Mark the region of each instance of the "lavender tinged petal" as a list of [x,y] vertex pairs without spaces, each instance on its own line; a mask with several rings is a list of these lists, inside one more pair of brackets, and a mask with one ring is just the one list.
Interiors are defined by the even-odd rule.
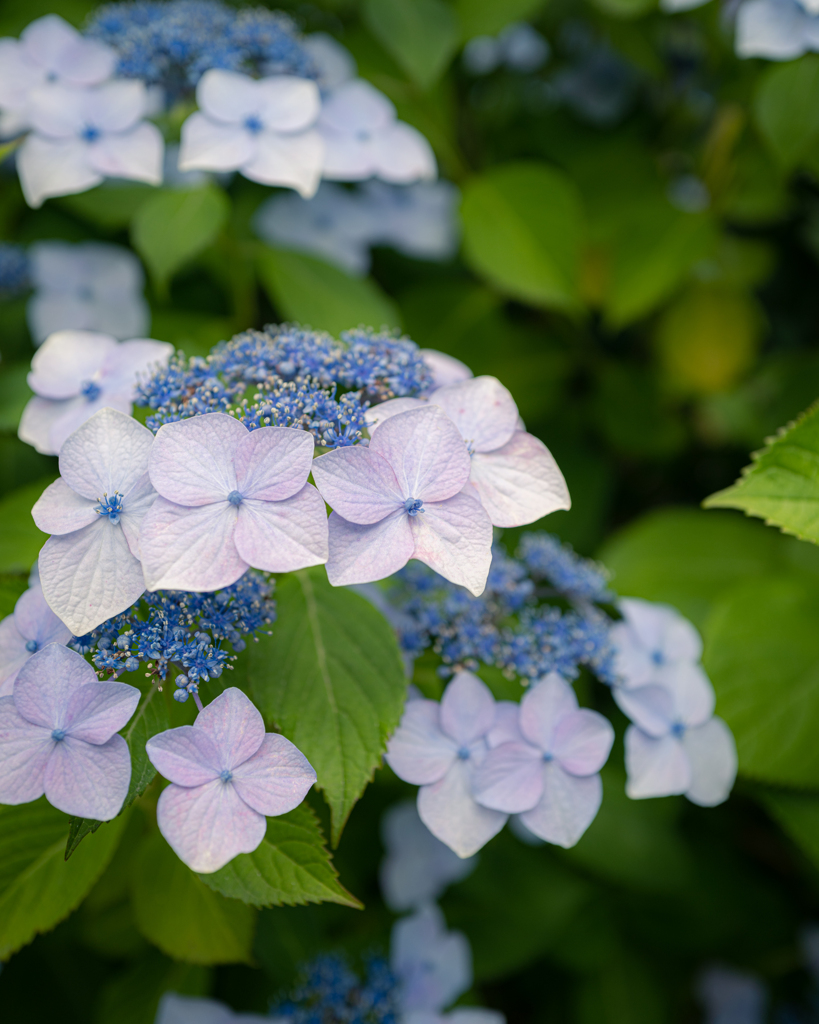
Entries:
[[535,807],[521,815],[521,821],[534,834],[545,841],[567,848],[574,846],[594,819],[602,801],[602,785],[599,774],[578,778],[563,771],[555,761],[543,765],[543,796]]
[[221,771],[228,767],[213,739],[206,731],[192,726],[181,726],[156,734],[146,742],[146,751],[151,762],[160,774],[173,783],[186,788],[201,786],[218,778]]
[[729,795],[737,774],[737,754],[733,733],[722,719],[715,716],[703,725],[686,730],[681,740],[691,766],[691,783],[684,793],[688,799],[701,806],[711,807],[722,803]]
[[652,685],[631,689],[617,687],[613,688],[613,696],[620,709],[645,733],[655,737],[661,737],[668,734],[675,721],[674,695],[664,687]]
[[68,399],[79,395],[82,384],[95,378],[102,367],[105,360],[117,347],[116,339],[106,334],[80,330],[61,330],[51,334],[35,352],[27,380],[32,392],[44,398],[55,399]]
[[117,816],[127,795],[131,774],[130,753],[125,739],[117,734],[101,745],[87,743],[69,735],[54,744],[44,775],[45,795],[52,805],[70,815],[106,821]]
[[607,760],[614,741],[614,731],[610,722],[602,715],[592,710],[582,708],[560,720],[553,734],[551,753],[565,771],[575,776],[587,776],[597,773]]
[[545,752],[552,753],[553,736],[558,723],[566,716],[576,712],[578,704],[574,691],[556,672],[552,672],[529,689],[521,700],[520,711],[520,728],[525,739]]
[[359,447],[343,447],[318,457],[312,464],[312,472],[317,487],[324,500],[346,521],[360,525],[367,525],[379,522],[402,505],[408,495],[401,490],[395,474],[387,461],[381,456],[367,448]]
[[418,811],[421,819],[434,835],[448,846],[459,856],[464,858],[471,856],[480,849],[503,828],[508,816],[504,813],[482,807],[473,799],[470,769],[464,761],[456,760],[452,767],[441,780],[430,785],[423,785],[418,792]]
[[0,621],[0,697],[10,696],[13,690],[14,682],[20,669],[31,656],[26,646],[28,640],[18,631],[13,614]]
[[284,500],[274,501],[243,500],[239,509],[234,539],[237,551],[242,559],[255,568],[271,572],[288,572],[325,563],[329,556],[328,523],[325,505],[317,490],[310,484],[304,484],[299,492]]
[[88,685],[95,686],[99,683],[93,669],[81,655],[61,645],[53,644],[32,656],[19,672],[15,685],[14,694],[15,704],[20,715],[32,724],[49,730],[67,728],[69,724],[68,709],[73,698]]
[[105,494],[113,495],[116,491],[125,494],[133,488],[148,468],[148,457],[154,443],[154,437],[148,429],[128,415],[110,408],[103,408],[76,430],[60,449],[60,474],[70,488],[85,498],[98,500]]
[[349,522],[333,511],[328,520],[329,538],[329,556],[327,562],[327,572],[330,583],[334,586],[373,582],[388,577],[403,567],[414,552],[413,534],[409,518],[401,507],[373,525],[360,525]]
[[48,486],[32,508],[32,516],[37,527],[43,532],[55,535],[70,534],[99,521],[99,517],[96,511],[98,500],[82,496],[71,489],[61,477]]
[[223,768],[232,770],[245,762],[259,751],[265,736],[264,722],[260,713],[248,697],[236,687],[229,687],[198,714],[195,724],[196,728],[203,731],[214,743],[219,754]]
[[11,696],[0,697],[0,804],[16,805],[34,800],[43,795],[45,769],[54,744],[50,729],[34,726],[20,715]]
[[536,806],[543,793],[543,760],[540,751],[530,744],[507,742],[490,750],[475,772],[473,787],[475,799],[483,806],[509,814],[530,810]]
[[491,692],[486,684],[471,672],[463,671],[457,673],[444,692],[440,706],[440,729],[459,746],[468,746],[486,735],[495,723],[495,702]]
[[497,701],[496,706],[495,723],[485,737],[490,748],[496,747],[503,743],[513,742],[518,743],[525,743],[525,738],[520,730],[520,704],[512,701]]
[[281,735],[266,734],[260,747],[254,755],[233,770],[233,783],[238,794],[249,807],[267,816],[274,816],[286,813],[300,804],[317,779],[316,773],[308,761],[295,745]]
[[692,773],[690,760],[681,740],[671,735],[655,738],[645,733],[633,724],[627,730],[625,736],[625,755],[628,778],[626,788],[627,795],[632,799],[650,798],[684,793],[692,784]]
[[244,497],[268,501],[279,501],[292,497],[300,491],[306,482],[313,464],[314,440],[308,432],[288,427],[266,427],[250,432],[242,439],[236,453],[237,488]]
[[91,744],[104,744],[130,720],[139,702],[140,692],[137,688],[123,683],[108,681],[98,681],[84,686],[73,694],[68,702],[63,727],[68,735]]
[[439,706],[437,702],[426,700],[415,700],[407,703],[400,725],[388,743],[385,760],[396,774],[405,781],[417,785],[421,785],[436,782],[442,778],[455,762],[458,749],[457,744],[442,732],[439,723]]
[[425,407],[427,403],[421,399],[409,397],[402,397],[389,400],[367,410],[365,414],[366,423],[371,437],[382,423],[394,416],[407,411]]
[[479,502],[464,493],[459,493],[444,501],[430,502],[424,506],[424,514],[416,515],[410,522],[414,544],[413,556],[453,583],[463,586],[477,597],[483,593],[491,563],[492,526],[490,520]]
[[150,456],[149,471],[152,483],[159,494],[170,501],[187,506],[201,506],[226,499],[229,494],[237,490],[237,476],[234,460],[241,445],[248,435],[247,429],[236,418],[220,413],[212,413],[167,424],[159,430]]
[[411,915],[398,920],[392,928],[390,966],[399,983],[401,1009],[406,1013],[416,1011],[440,1011],[469,988],[472,982],[471,950],[466,938],[461,932],[447,931],[443,915],[437,906],[426,905]]
[[495,377],[481,376],[438,389],[430,397],[430,402],[442,408],[456,426],[464,440],[471,444],[474,452],[490,452],[502,447],[511,439],[517,428],[518,410],[510,393]]
[[34,640],[40,648],[50,643],[67,644],[71,636],[71,632],[54,613],[45,601],[41,587],[38,583],[25,591],[17,601],[14,611],[14,622],[21,635],[27,640]]

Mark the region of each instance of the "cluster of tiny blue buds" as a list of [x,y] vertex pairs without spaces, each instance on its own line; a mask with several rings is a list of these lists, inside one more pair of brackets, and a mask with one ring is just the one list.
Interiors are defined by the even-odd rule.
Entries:
[[139,385],[136,403],[152,410],[145,423],[156,432],[164,423],[211,412],[230,413],[252,430],[267,426],[287,426],[311,432],[318,447],[335,448],[362,443],[366,427],[365,412],[370,406],[394,397],[416,396],[431,390],[432,378],[414,341],[388,333],[363,330],[345,332],[339,342],[328,334],[290,325],[271,325],[262,330],[247,331],[219,344],[207,358],[176,356]]
[[139,79],[163,88],[170,103],[193,89],[205,71],[214,68],[264,75],[285,74],[314,78],[316,74],[312,60],[300,41],[293,22],[287,15],[261,7],[237,9],[215,0],[135,0],[131,2],[105,4],[92,13],[85,33],[110,45],[119,55],[117,75]]
[[[476,670],[483,664],[501,669],[507,675],[529,682],[556,670],[566,681],[576,679],[582,665],[590,667],[605,684],[614,683],[613,656],[609,635],[613,621],[593,602],[608,603],[614,599],[602,567],[577,555],[557,538],[545,533],[523,534],[516,558],[511,558],[497,542],[485,591],[479,598],[450,583],[420,563],[412,562],[398,573],[387,589],[391,618],[407,656],[415,659],[430,647],[442,660],[441,674],[450,675],[458,666]],[[542,603],[547,597],[562,603]]]
[[72,646],[82,654],[93,653],[93,662],[98,669],[116,676],[124,672],[135,672],[143,663],[160,682],[165,681],[172,666],[176,671],[174,699],[181,701],[196,693],[202,682],[219,677],[246,645],[246,638],[275,620],[274,583],[262,574],[250,569],[241,579],[231,586],[214,593],[192,593],[177,591],[146,592],[135,605],[104,623],[88,635],[74,639]]
[[303,969],[301,981],[288,997],[271,1008],[272,1015],[277,1018],[285,1018],[289,1024],[396,1024],[398,1017],[398,983],[384,958],[370,958],[366,965],[366,976],[362,982],[343,957],[336,955],[324,955],[313,960]]
[[22,246],[12,243],[0,242],[0,298],[11,298],[24,292],[30,287],[29,276],[29,263],[25,250]]

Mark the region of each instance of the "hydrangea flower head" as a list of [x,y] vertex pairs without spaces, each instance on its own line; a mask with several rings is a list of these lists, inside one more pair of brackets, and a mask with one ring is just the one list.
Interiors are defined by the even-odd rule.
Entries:
[[[482,376],[439,388],[430,395],[429,403],[442,409],[455,425],[466,443],[471,456],[470,482],[495,526],[514,527],[528,524],[558,509],[570,509],[571,502],[564,478],[552,455],[540,440],[520,429],[517,406],[506,388],[494,377]],[[405,398],[383,403],[368,412],[367,419],[372,435],[390,417],[422,404],[420,400]]]
[[625,740],[627,778],[626,793],[634,799],[683,794],[691,801],[702,806],[715,806],[727,799],[737,773],[737,755],[733,735],[724,721],[713,714],[715,699],[710,683],[694,677],[683,676],[664,685],[648,685],[634,689],[614,688],[614,698],[633,723],[626,731]]
[[690,679],[690,686],[706,692],[711,690],[710,684],[699,662],[702,652],[702,641],[695,627],[673,607],[636,598],[624,598],[617,604],[624,618],[612,627],[611,640],[615,649],[614,665],[619,685],[628,689],[653,684],[662,685],[684,685],[685,679]]
[[375,176],[392,183],[405,184],[421,179],[434,179],[438,173],[435,158],[428,141],[417,129],[396,119],[396,111],[389,99],[362,78],[341,83],[322,104],[318,127],[325,144],[323,176],[328,179],[342,181],[361,181]]
[[107,407],[129,415],[137,392],[138,376],[154,365],[166,363],[174,348],[169,344],[148,339],[135,339],[119,343],[112,336],[83,330],[64,330],[53,333],[35,353],[27,380],[34,396],[25,407],[19,427],[19,437],[44,454],[58,454],[69,436],[100,410]]
[[479,501],[462,491],[470,472],[469,454],[455,427],[439,409],[425,406],[392,417],[377,432],[368,447],[339,448],[316,459],[312,468],[317,487],[334,511],[330,518],[330,556],[326,567],[332,585],[364,583],[381,579],[401,569],[411,557],[421,560],[450,581],[464,586],[476,595],[483,591],[491,562],[491,524]]
[[0,621],[0,697],[12,694],[14,682],[21,668],[32,655],[52,643],[67,645],[73,633],[54,613],[45,601],[40,585],[36,582],[17,601],[13,614]]
[[381,828],[382,837],[387,853],[380,866],[379,877],[383,898],[391,910],[400,911],[416,908],[439,897],[448,885],[465,877],[473,870],[477,862],[477,857],[461,859],[448,847],[433,835],[420,819],[416,806],[411,802],[402,802],[389,808],[382,817]]
[[433,904],[427,904],[408,917],[401,918],[393,927],[391,939],[390,962],[392,971],[399,983],[399,1003],[404,1015],[420,1012],[438,1013],[469,988],[472,982],[471,951],[466,937],[461,932],[447,931],[442,911]]
[[735,47],[737,55],[742,58],[761,57],[771,60],[784,61],[796,58],[807,52],[819,50],[819,7],[814,0],[745,0],[737,10]]
[[327,561],[327,519],[324,504],[315,488],[308,482],[314,445],[310,433],[289,427],[264,427],[251,431],[237,419],[219,412],[166,424],[158,432],[150,460],[150,479],[160,496],[142,525],[141,552],[148,589],[211,591],[234,584],[250,566],[272,572],[287,572]]
[[133,252],[121,246],[94,241],[75,243],[50,240],[33,243],[29,250],[31,284],[35,290],[27,305],[27,320],[35,345],[39,345],[52,333],[66,329],[89,330],[111,335],[120,340],[145,336],[150,324],[150,311],[143,294],[144,276],[141,264]]
[[418,794],[418,810],[420,818],[433,834],[461,857],[470,857],[501,830],[509,815],[479,805],[472,794],[475,774],[488,751],[487,735],[495,725],[496,708],[494,699],[486,684],[470,672],[463,671],[456,674],[445,690],[440,703],[425,699],[408,701],[400,725],[389,742],[385,759],[394,772],[403,780],[421,787]]
[[146,745],[148,756],[159,772],[172,783],[161,794],[156,811],[160,831],[179,857],[196,872],[214,872],[239,854],[253,852],[264,839],[267,816],[281,815],[299,805],[317,778],[312,766],[296,747],[282,735],[265,733],[262,716],[241,690],[231,686],[199,713],[194,725],[175,728],[153,736]]
[[83,192],[99,184],[107,177],[124,178],[159,185],[162,179],[163,137],[156,125],[143,120],[149,110],[149,97],[144,83],[134,80],[113,80],[91,88],[47,86],[30,93],[27,111],[33,130],[18,150],[17,165],[21,184],[28,205],[37,209],[47,197]]
[[475,798],[485,806],[508,813],[520,813],[523,824],[534,834],[547,841],[567,848],[575,845],[595,817],[602,799],[602,784],[598,773],[608,757],[615,736],[611,724],[598,712],[579,707],[573,690],[559,675],[553,673],[529,688],[521,701],[519,711],[512,703],[499,712],[497,727],[488,735],[491,749],[477,770],[474,785]]
[[108,821],[118,815],[128,791],[131,773],[130,755],[124,738],[116,733],[131,719],[140,698],[139,689],[120,682],[99,682],[93,669],[82,656],[59,644],[51,644],[32,656],[19,671],[12,696],[0,697],[0,803],[19,804],[35,800],[44,794],[51,804],[70,815]]
[[50,14],[32,21],[24,30],[19,40],[7,38],[0,40],[0,137],[14,135],[30,126],[28,107],[30,95],[36,89],[59,83],[75,87],[85,87],[99,84],[112,75],[116,61],[116,53],[108,46],[98,41],[84,38],[78,31],[56,14]]
[[203,75],[197,87],[197,99],[201,110],[189,116],[182,128],[179,168],[183,171],[198,169],[220,171],[238,170],[246,177],[263,184],[291,187],[307,198],[316,192],[320,179],[324,147],[319,133],[311,128],[319,114],[320,100],[318,86],[311,80],[282,75],[256,80],[235,71],[212,69]]
[[112,408],[103,408],[83,424],[62,446],[59,459],[61,477],[48,486],[31,511],[35,524],[44,532],[52,534],[39,554],[40,579],[46,602],[77,636],[82,636],[135,602],[146,588],[139,556],[139,533],[142,519],[156,496],[148,476],[148,458],[154,439],[150,431],[130,417]]

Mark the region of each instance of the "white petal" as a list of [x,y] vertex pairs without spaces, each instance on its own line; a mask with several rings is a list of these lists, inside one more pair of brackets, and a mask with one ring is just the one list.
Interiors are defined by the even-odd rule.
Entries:
[[241,164],[240,170],[245,177],[263,184],[289,187],[294,189],[306,199],[316,194],[321,177],[324,154],[324,143],[317,130],[309,130],[300,134],[286,135],[270,131],[262,132],[257,136],[255,154]]
[[101,183],[104,177],[91,167],[88,161],[88,146],[79,140],[59,141],[32,134],[27,137],[18,151],[16,161],[21,184],[26,201],[31,208],[38,208],[46,198],[85,191]]
[[162,135],[157,126],[148,122],[142,122],[128,132],[106,135],[89,147],[88,159],[90,166],[102,175],[140,181],[154,185],[161,185],[164,143]]
[[362,79],[356,79],[340,85],[323,103],[320,118],[320,124],[341,132],[353,135],[363,132],[376,132],[384,129],[395,120],[395,108],[387,97],[368,82]]
[[456,760],[452,767],[442,779],[434,784],[422,786],[418,793],[418,811],[421,819],[434,835],[461,857],[469,857],[475,853],[503,828],[509,815],[481,807],[471,795],[470,772],[466,761]]
[[55,73],[62,79],[80,85],[91,85],[103,81],[113,73],[117,57],[113,49],[97,40],[86,39],[74,28],[57,15],[49,14],[30,23],[21,34],[21,41],[28,55],[45,70]]
[[673,693],[663,686],[649,685],[635,688],[614,687],[612,693],[616,702],[622,711],[645,732],[656,737],[662,737],[669,733],[676,720],[674,698]]
[[66,399],[76,397],[84,383],[95,378],[102,367],[107,356],[117,348],[117,340],[109,335],[83,330],[60,330],[51,334],[35,353],[27,379],[28,385],[36,395],[51,399]]
[[21,440],[33,446],[38,452],[48,455],[57,455],[60,447],[52,441],[52,433],[56,424],[62,419],[67,407],[84,400],[72,399],[56,401],[35,396],[25,406],[18,429],[18,435]]
[[502,447],[512,438],[517,428],[518,412],[517,407],[509,391],[495,377],[481,376],[440,388],[431,394],[429,402],[443,409],[456,426],[464,439],[476,452],[490,452]]
[[410,410],[424,407],[427,403],[421,399],[409,397],[403,397],[386,401],[368,409],[365,414],[365,418],[369,434],[372,438],[375,431],[383,422],[391,417]]
[[84,497],[73,491],[61,477],[48,486],[32,508],[32,516],[37,527],[45,533],[58,535],[69,534],[99,521],[99,515],[95,510],[97,506],[97,500]]
[[738,761],[735,742],[732,732],[721,718],[715,716],[702,726],[686,730],[682,738],[682,742],[691,764],[691,783],[685,794],[689,800],[702,806],[715,806],[727,799],[736,777]]
[[324,502],[315,488],[308,482],[296,495],[280,501],[244,500],[240,506],[234,539],[239,556],[252,567],[270,572],[289,572],[309,566],[324,564],[328,558],[328,524]]
[[260,103],[259,94],[259,83],[250,77],[239,72],[215,68],[205,72],[200,79],[196,91],[197,102],[202,110],[210,117],[226,124],[241,124],[248,116],[258,113]]
[[67,485],[83,497],[99,500],[105,494],[112,496],[118,492],[125,495],[134,488],[148,469],[148,460],[155,438],[147,428],[126,414],[111,408],[103,408],[88,420],[65,441],[60,452],[60,472]]
[[735,48],[738,56],[745,58],[758,56],[773,60],[788,60],[801,56],[809,47],[806,29],[809,19],[802,8],[796,3],[784,3],[773,0],[747,0],[737,10]]
[[424,135],[411,125],[399,121],[379,133],[375,140],[373,159],[376,174],[383,180],[397,184],[408,184],[415,181],[434,179],[437,175],[437,165],[432,148]]
[[320,94],[315,81],[285,74],[260,80],[257,84],[257,92],[260,102],[259,113],[265,128],[278,132],[301,132],[314,123],[319,114],[321,103]]
[[453,583],[464,586],[477,597],[483,592],[491,563],[492,526],[488,517],[479,502],[462,493],[441,502],[425,503],[424,513],[412,517],[410,522],[414,544],[413,556]]
[[249,434],[247,428],[235,418],[220,412],[181,420],[163,425],[158,432],[150,458],[149,470],[152,482],[158,493],[170,501],[189,506],[205,505],[226,500],[238,485],[235,459],[241,443]]
[[690,760],[680,739],[670,735],[659,738],[649,736],[634,725],[628,727],[625,736],[625,755],[627,774],[626,794],[632,799],[659,797],[684,793],[691,786],[692,776]]
[[554,761],[543,765],[543,794],[539,802],[533,809],[522,814],[521,821],[531,832],[548,842],[567,848],[575,845],[594,819],[602,800],[602,784],[599,774],[578,778],[566,772]]
[[457,754],[457,744],[441,730],[439,718],[439,703],[430,700],[418,699],[407,702],[399,727],[390,739],[385,756],[386,761],[399,778],[412,784],[421,785],[439,781],[453,765]]
[[329,516],[329,555],[327,563],[328,578],[333,586],[372,582],[385,578],[403,567],[413,554],[414,540],[409,517],[402,508],[371,525],[361,525],[350,523],[334,512]]
[[235,170],[248,160],[256,150],[255,140],[241,125],[225,124],[211,120],[202,113],[195,112],[182,125],[179,159],[179,171],[186,171],[198,169],[221,171]]

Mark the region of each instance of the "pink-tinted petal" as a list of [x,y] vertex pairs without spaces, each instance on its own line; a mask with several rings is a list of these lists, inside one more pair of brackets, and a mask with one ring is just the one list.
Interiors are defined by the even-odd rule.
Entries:
[[226,766],[214,741],[206,731],[192,726],[181,726],[154,735],[146,742],[146,753],[154,766],[168,781],[187,788],[199,786],[216,779]]
[[459,746],[467,746],[486,735],[495,723],[495,702],[491,692],[485,683],[471,672],[459,671],[445,689],[440,706],[440,728]]
[[652,737],[635,726],[629,726],[625,735],[625,760],[628,777],[625,791],[631,799],[651,798],[684,793],[692,785],[692,774],[690,761],[682,742],[677,737],[669,735],[658,738]]
[[334,512],[329,516],[329,555],[327,563],[328,579],[333,586],[339,586],[377,581],[391,575],[405,565],[414,550],[414,542],[408,516],[402,508],[373,525],[360,525],[349,522]]
[[655,737],[660,737],[668,734],[675,721],[674,696],[666,687],[652,685],[629,689],[615,686],[612,692],[616,702],[623,712],[644,732]]
[[503,813],[480,806],[473,798],[471,787],[471,773],[466,761],[456,760],[448,772],[440,781],[420,787],[418,795],[418,806],[419,816],[432,833],[461,857],[469,857],[475,853],[503,828],[508,816]]
[[252,809],[241,799],[232,783],[216,780],[194,788],[183,788],[172,784],[161,793],[157,807],[157,822],[161,833],[180,859],[194,871],[208,873],[216,871],[240,853],[250,853],[258,847],[264,838],[266,827],[265,817]]
[[156,436],[150,459],[149,470],[152,483],[159,494],[178,505],[200,506],[227,499],[238,487],[234,461],[241,444],[248,435],[247,427],[233,417],[220,413],[211,413],[163,425]]
[[497,701],[495,707],[496,712],[494,724],[485,737],[489,747],[493,748],[503,743],[516,742],[526,742],[520,730],[520,704],[512,701]]
[[44,780],[45,795],[52,805],[70,815],[106,821],[117,816],[127,795],[131,774],[131,760],[127,744],[122,736],[115,735],[104,744],[94,745],[67,735],[61,742],[55,742],[45,769]]
[[397,184],[408,184],[415,181],[435,179],[437,172],[437,165],[433,150],[425,136],[417,129],[406,123],[398,121],[388,127],[373,140],[372,155],[374,173],[385,181]]
[[531,810],[521,815],[521,821],[534,834],[547,842],[567,848],[574,846],[594,819],[602,800],[602,785],[599,774],[580,778],[568,774],[555,762],[543,765],[543,794],[538,804]]
[[577,710],[578,702],[572,687],[556,672],[551,672],[542,680],[529,687],[520,703],[520,728],[525,739],[547,753],[552,754],[553,737],[557,725],[563,717]]
[[500,448],[512,438],[517,426],[518,410],[510,393],[495,377],[481,376],[437,389],[430,397],[430,403],[443,409],[458,429],[462,437],[475,452],[487,452]]
[[257,136],[255,153],[240,166],[241,174],[250,179],[268,185],[275,185],[293,188],[305,199],[311,198],[316,192],[320,183],[324,153],[324,143],[319,133],[313,129],[298,134],[286,135],[271,131],[263,132]]
[[242,125],[220,123],[199,112],[195,112],[183,123],[181,131],[181,142],[178,162],[179,170],[183,172],[200,169],[219,171],[235,170],[252,157],[256,147],[255,139]]
[[328,521],[324,502],[312,484],[305,484],[298,493],[282,501],[245,500],[240,504],[234,539],[236,548],[241,558],[254,568],[272,572],[288,572],[314,565],[324,564],[328,557]]
[[413,557],[418,559],[453,583],[466,587],[473,595],[478,596],[483,592],[491,563],[492,526],[486,513],[478,501],[466,494],[460,493],[444,501],[424,504],[424,513],[412,517],[410,522],[414,543]]
[[30,133],[16,153],[16,164],[22,189],[27,203],[33,208],[39,208],[46,198],[86,191],[102,182],[104,176],[89,166],[87,155],[87,145],[78,139],[57,140]]
[[15,624],[14,615],[9,615],[0,622],[0,697],[11,695],[14,682],[20,669],[31,656],[26,646],[28,641],[21,634]]
[[32,391],[43,397],[53,399],[64,399],[77,397],[84,382],[94,379],[108,355],[117,349],[117,340],[108,335],[85,330],[60,330],[50,335],[35,352],[27,380]]
[[284,737],[276,734],[265,734],[261,747],[254,755],[233,770],[233,783],[237,793],[248,806],[266,816],[274,816],[286,813],[300,804],[318,777],[308,761],[295,745]]
[[173,589],[207,592],[229,586],[242,576],[249,566],[238,554],[233,538],[237,519],[237,507],[224,500],[212,504],[190,507],[175,504],[159,497],[145,515],[140,534],[140,554],[148,590]]
[[458,745],[441,731],[439,720],[439,704],[434,701],[420,699],[407,702],[399,727],[388,742],[385,761],[401,779],[412,784],[421,785],[436,782],[444,776],[456,760]]
[[497,450],[484,453],[476,452],[473,457],[470,479],[494,525],[502,527],[515,527],[529,524],[557,510],[568,510],[572,505],[565,479],[551,453],[541,441],[528,433],[517,431],[507,443]]
[[432,374],[434,388],[440,388],[470,379],[473,375],[471,369],[459,360],[445,353],[432,349],[421,349],[420,352],[427,367]]
[[268,501],[280,501],[295,495],[306,483],[312,467],[314,444],[312,434],[293,428],[272,426],[253,430],[241,441],[235,456],[238,489],[244,498],[252,498]]
[[54,743],[51,737],[51,730],[31,725],[17,711],[12,696],[0,697],[0,804],[16,805],[34,800],[43,795],[45,768]]
[[71,632],[54,613],[45,600],[39,583],[31,586],[17,601],[14,612],[14,621],[21,635],[27,640],[34,640],[40,648],[50,643],[66,644],[71,637]]
[[73,491],[61,477],[48,486],[32,508],[32,516],[37,527],[45,533],[58,535],[69,534],[99,521],[99,515],[95,510],[98,504],[98,499],[85,497]]
[[254,755],[261,747],[265,734],[264,723],[261,715],[249,698],[237,687],[229,687],[198,714],[194,727],[205,732],[213,741],[220,756],[222,767],[233,770]]
[[483,806],[508,813],[519,813],[533,808],[541,798],[543,791],[543,758],[541,752],[530,744],[509,742],[491,749],[476,770],[473,777],[473,792],[476,800]]
[[262,79],[256,83],[257,102],[262,120],[266,128],[281,132],[302,132],[316,121],[321,107],[321,99],[318,87],[314,81],[290,75],[277,75]]
[[164,139],[156,125],[143,121],[127,132],[105,135],[89,149],[89,165],[103,175],[144,182],[153,185],[161,185],[163,172]]
[[397,479],[388,462],[369,448],[357,446],[339,448],[315,459],[312,465],[313,476],[317,487],[324,500],[341,516],[350,523],[366,525],[378,522],[404,504],[405,497],[399,487]]
[[435,406],[428,405],[421,408],[410,410],[388,419],[379,427],[371,441],[369,449],[386,459],[396,476],[400,491],[404,498],[410,497],[432,502],[448,499],[460,491],[469,477],[470,461],[466,445],[454,425],[444,412]]
[[608,758],[614,739],[614,731],[612,725],[604,716],[593,710],[582,708],[560,719],[553,734],[551,752],[563,769],[573,775],[586,776],[598,772]]
[[66,440],[61,449],[59,462],[61,475],[71,489],[86,498],[99,500],[107,493],[110,497],[117,492],[127,494],[148,469],[148,458],[155,440],[151,431],[128,415],[111,408],[103,408],[88,420]]
[[715,806],[726,800],[734,784],[738,765],[736,747],[732,732],[721,718],[715,716],[703,725],[686,730],[682,737],[682,744],[688,756],[691,768],[691,780],[685,794],[688,799],[701,806]]
[[97,681],[90,682],[74,693],[69,699],[65,716],[64,729],[71,737],[93,744],[104,744],[129,721],[135,711],[140,699],[140,691],[135,687],[115,681]]
[[123,511],[120,516],[120,524],[131,552],[135,557],[140,558],[140,536],[142,523],[146,514],[156,499],[157,495],[146,472],[124,496],[123,505]]
[[371,437],[379,426],[388,419],[403,412],[425,407],[427,401],[417,398],[403,397],[389,400],[372,407],[365,412],[365,419]]
[[75,635],[81,636],[91,631],[107,619],[123,611],[135,602],[146,589],[141,563],[132,555],[120,525],[111,523],[107,517],[100,517],[98,522],[65,536],[51,536],[39,554],[39,566],[42,588],[48,604]]
[[33,724],[49,730],[67,728],[69,724],[69,709],[72,698],[88,685],[98,685],[97,676],[90,664],[78,653],[60,645],[52,644],[32,656],[21,669],[15,682],[14,697],[17,709],[21,716]]

